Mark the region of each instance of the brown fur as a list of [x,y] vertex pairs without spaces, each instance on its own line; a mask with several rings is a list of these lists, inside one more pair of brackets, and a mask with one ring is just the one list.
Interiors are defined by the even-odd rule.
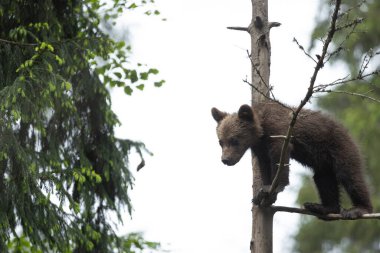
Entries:
[[[372,213],[372,207],[369,197],[369,193],[362,174],[363,166],[362,159],[357,146],[343,126],[329,117],[318,112],[304,109],[300,114],[293,130],[293,134],[286,159],[286,163],[292,158],[313,170],[315,183],[321,200],[321,204],[311,203],[305,203],[305,208],[313,212],[320,214],[337,213],[341,212],[343,216],[353,219],[366,213]],[[222,112],[215,108],[212,109],[212,116],[218,122],[217,133],[222,150],[222,162],[230,166],[236,164],[250,147],[258,160],[262,174],[264,186],[270,185],[276,172],[284,139],[269,137],[277,135],[285,135],[292,116],[290,110],[275,103],[262,103],[255,105],[253,110],[249,105],[242,105],[237,113],[229,114]],[[339,185],[342,185],[350,197],[353,204],[353,208],[341,211],[340,206]],[[289,169],[287,165],[282,171],[276,192],[282,191],[289,182]]]

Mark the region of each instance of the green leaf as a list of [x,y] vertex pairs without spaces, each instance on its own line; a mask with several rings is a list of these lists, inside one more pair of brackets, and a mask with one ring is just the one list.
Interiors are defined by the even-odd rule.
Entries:
[[149,69],[148,73],[151,74],[157,75],[159,72],[159,70],[154,68],[150,68],[152,69]]
[[68,91],[72,89],[72,84],[69,82],[64,82],[66,91]]
[[55,83],[54,85],[51,81],[48,82],[49,88],[49,90],[52,92],[54,92],[56,89]]
[[126,8],[131,9],[137,8],[137,5],[134,3],[133,3],[128,7]]
[[136,88],[142,91],[144,88],[144,84],[139,84],[141,85],[136,86]]
[[138,77],[137,72],[136,70],[131,70],[129,74],[129,78],[131,81],[133,83],[137,81],[138,81]]
[[120,50],[121,49],[125,46],[125,41],[121,41],[116,44],[116,48]]
[[140,75],[140,79],[144,80],[148,80],[149,73],[147,72],[141,72]]
[[130,86],[126,86],[124,87],[124,91],[127,95],[131,95],[133,91],[131,87]]
[[115,72],[113,73],[117,78],[121,79],[122,78],[122,74],[119,72]]
[[154,86],[157,87],[161,87],[165,82],[165,80],[162,80],[158,82],[154,82]]

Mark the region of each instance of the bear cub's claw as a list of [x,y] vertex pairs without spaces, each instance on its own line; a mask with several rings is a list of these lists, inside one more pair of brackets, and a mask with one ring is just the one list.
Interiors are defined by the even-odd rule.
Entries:
[[356,219],[362,216],[364,215],[362,214],[367,214],[369,213],[366,209],[357,207],[354,207],[350,209],[346,209],[342,210],[341,214],[344,218],[349,219]]
[[277,198],[277,194],[270,195],[269,192],[270,186],[263,186],[259,191],[256,196],[252,199],[252,203],[259,206],[269,206],[273,204],[276,200]]

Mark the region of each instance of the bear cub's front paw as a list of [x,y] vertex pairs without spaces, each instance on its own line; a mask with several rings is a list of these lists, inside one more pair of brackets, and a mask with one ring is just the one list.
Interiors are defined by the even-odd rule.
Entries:
[[261,206],[269,206],[271,205],[275,202],[277,198],[277,194],[273,194],[271,195],[269,194],[270,186],[270,185],[268,186],[263,186],[259,191],[256,196],[252,199],[253,204]]

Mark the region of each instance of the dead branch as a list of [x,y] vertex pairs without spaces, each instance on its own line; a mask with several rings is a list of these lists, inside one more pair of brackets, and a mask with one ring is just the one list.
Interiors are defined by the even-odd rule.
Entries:
[[247,27],[227,27],[227,29],[241,31],[249,32],[249,28]]

